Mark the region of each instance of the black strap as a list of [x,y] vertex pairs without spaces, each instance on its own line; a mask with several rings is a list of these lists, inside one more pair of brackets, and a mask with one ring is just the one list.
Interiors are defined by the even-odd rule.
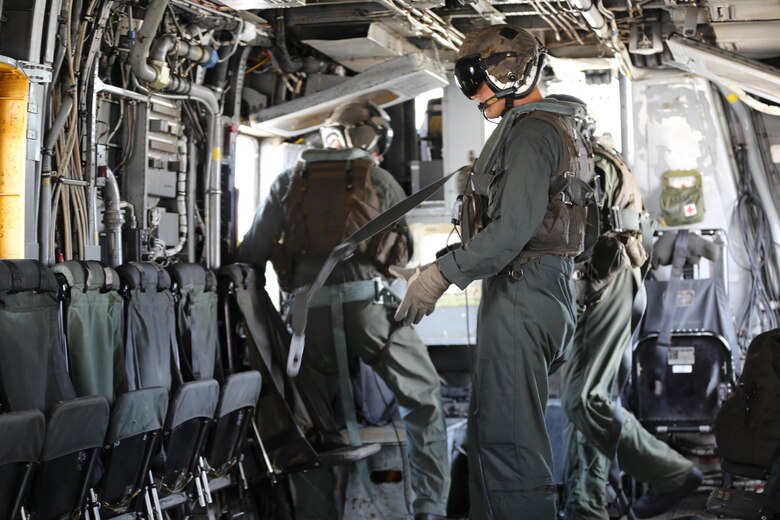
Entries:
[[8,268],[10,272],[11,278],[11,283],[10,292],[15,292],[20,290],[22,286],[22,278],[19,272],[18,268],[14,262],[10,260],[1,260]]
[[292,316],[293,335],[288,356],[287,367],[287,373],[290,377],[294,377],[298,374],[304,348],[305,334],[309,301],[312,295],[322,287],[330,274],[339,262],[352,256],[359,243],[372,237],[388,228],[442,187],[448,180],[460,171],[459,169],[432,183],[393,206],[370,221],[356,231],[343,242],[334,248],[323,265],[314,282],[309,286],[304,286],[296,290],[293,295]]
[[138,262],[132,261],[128,262],[139,271],[139,288],[141,292],[145,292],[146,288],[146,274],[145,270],[144,265]]
[[656,346],[671,347],[672,321],[676,315],[677,301],[677,297],[683,268],[686,258],[688,250],[688,230],[682,230],[678,232],[675,242],[672,269],[664,300],[664,310]]

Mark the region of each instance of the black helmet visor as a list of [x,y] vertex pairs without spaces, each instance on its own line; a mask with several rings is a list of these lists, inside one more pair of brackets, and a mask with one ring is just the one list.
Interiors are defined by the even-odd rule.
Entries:
[[458,86],[465,96],[469,98],[473,97],[477,92],[480,86],[485,80],[486,76],[482,61],[478,55],[470,55],[457,60],[454,67],[454,74]]

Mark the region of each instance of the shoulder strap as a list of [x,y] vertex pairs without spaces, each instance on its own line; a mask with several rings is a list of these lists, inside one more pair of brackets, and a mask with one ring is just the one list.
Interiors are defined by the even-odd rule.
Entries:
[[683,229],[678,232],[675,242],[672,269],[664,300],[664,311],[657,341],[657,346],[671,347],[672,321],[676,314],[677,300],[680,282],[682,278],[682,270],[686,259],[688,247],[688,230]]

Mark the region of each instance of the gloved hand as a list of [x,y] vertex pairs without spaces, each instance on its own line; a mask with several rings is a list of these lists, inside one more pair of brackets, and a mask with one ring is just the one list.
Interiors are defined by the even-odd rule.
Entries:
[[408,283],[406,293],[394,316],[396,321],[402,321],[405,326],[419,323],[424,316],[432,313],[438,300],[450,285],[449,281],[443,276],[436,262],[413,269],[408,269],[397,266],[391,266],[388,271],[395,276],[405,278]]

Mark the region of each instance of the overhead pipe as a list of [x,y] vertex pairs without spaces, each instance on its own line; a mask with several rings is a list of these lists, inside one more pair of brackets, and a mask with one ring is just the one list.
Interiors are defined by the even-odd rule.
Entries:
[[176,55],[197,63],[205,68],[209,68],[215,65],[218,61],[219,57],[217,51],[210,47],[192,44],[168,34],[164,34],[155,40],[152,46],[149,57],[152,62],[164,62],[168,54],[174,53]]
[[51,265],[51,257],[50,238],[52,218],[52,188],[51,179],[53,151],[56,141],[70,116],[74,101],[72,95],[68,94],[62,99],[62,103],[51,127],[44,138],[42,155],[40,210],[40,222],[39,259],[46,265]]
[[114,174],[107,166],[102,166],[99,171],[99,175],[105,179],[105,184],[103,188],[103,197],[105,205],[104,209],[103,222],[106,230],[107,258],[108,262],[111,267],[117,267],[123,263],[122,248],[122,227],[125,221],[123,212],[118,183]]
[[571,4],[582,13],[581,14],[590,27],[600,39],[608,39],[610,35],[608,23],[602,14],[598,9],[596,3],[600,0],[571,0]]
[[139,79],[145,82],[151,83],[156,81],[158,77],[157,71],[150,65],[147,62],[154,38],[163,19],[169,0],[152,0],[144,15],[143,22],[130,53],[129,61],[133,72]]

